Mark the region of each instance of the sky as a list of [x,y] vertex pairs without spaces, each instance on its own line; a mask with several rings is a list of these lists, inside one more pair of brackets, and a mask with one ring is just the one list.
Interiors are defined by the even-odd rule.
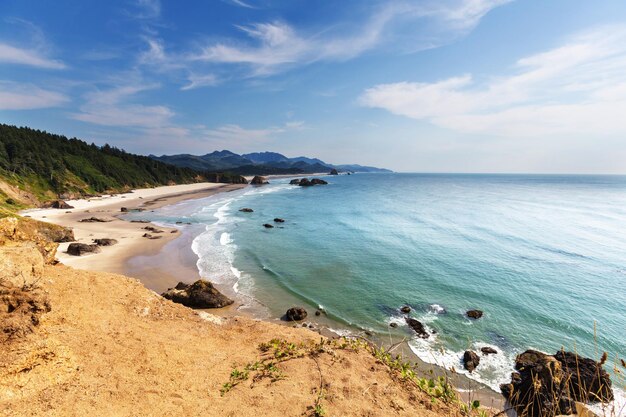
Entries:
[[0,0],[0,123],[31,127],[143,154],[205,153],[225,149],[240,153],[270,150],[292,156],[318,157],[330,163],[359,163],[409,172],[601,173],[626,174],[626,0],[548,0],[341,0],[54,0]]

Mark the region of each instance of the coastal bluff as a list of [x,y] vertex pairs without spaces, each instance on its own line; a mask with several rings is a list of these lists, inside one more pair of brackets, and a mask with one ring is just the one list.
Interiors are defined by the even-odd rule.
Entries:
[[[74,415],[132,415],[289,416],[312,415],[379,416],[461,416],[458,405],[436,400],[415,385],[403,380],[386,364],[365,348],[357,349],[336,340],[332,342],[309,330],[240,317],[224,317],[204,311],[196,311],[170,301],[147,289],[135,279],[115,274],[74,269],[49,259],[57,244],[49,241],[43,254],[32,242],[9,241],[9,246],[21,254],[11,274],[27,273],[33,278],[28,286],[2,279],[0,299],[15,303],[15,294],[25,292],[36,300],[36,304],[22,304],[16,309],[7,308],[0,316],[3,327],[13,322],[17,310],[30,326],[2,340],[0,360],[0,415],[14,416],[31,415],[61,416]],[[254,377],[233,381],[234,371],[266,359],[268,354],[279,355],[268,347],[274,346],[311,346],[307,354],[275,362],[277,378]]]

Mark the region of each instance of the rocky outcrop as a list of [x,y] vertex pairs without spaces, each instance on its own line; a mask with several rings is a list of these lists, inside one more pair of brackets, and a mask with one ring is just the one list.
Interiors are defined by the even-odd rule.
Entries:
[[554,356],[561,364],[564,371],[568,376],[566,380],[567,388],[571,398],[577,401],[585,403],[590,402],[607,402],[613,400],[613,392],[611,388],[612,385],[609,374],[603,369],[601,364],[589,358],[585,358],[571,352],[559,351]]
[[328,183],[327,181],[317,178],[313,178],[311,181],[311,185],[327,185]]
[[100,249],[99,245],[95,244],[71,243],[67,249],[67,254],[75,256],[81,256],[87,253],[99,253]]
[[209,281],[203,280],[199,280],[191,284],[187,284],[179,282],[176,287],[169,289],[161,295],[165,298],[188,307],[195,308],[221,308],[233,304],[234,301],[219,292]]
[[338,171],[335,169],[333,169],[331,170],[329,175],[338,175]]
[[246,213],[250,213],[254,212],[254,210],[250,208],[242,208],[238,211]]
[[417,333],[418,337],[425,339],[429,338],[429,334],[422,323],[414,318],[406,317],[405,319],[408,326],[412,329]]
[[251,185],[262,185],[269,184],[269,183],[265,177],[259,176],[255,176],[250,182]]
[[611,401],[613,397],[610,378],[598,362],[567,352],[560,352],[553,356],[534,350],[528,350],[516,357],[515,367],[517,371],[512,374],[511,382],[500,386],[501,391],[515,409],[519,415],[526,415],[530,417],[546,417],[561,414],[574,414],[576,410],[575,401],[588,402]]
[[0,245],[14,245],[26,241],[33,242],[43,257],[46,264],[54,263],[57,248],[59,242],[67,242],[75,240],[72,229],[27,218],[19,218],[7,217],[0,220]]
[[62,200],[55,200],[44,204],[44,208],[65,209],[65,210],[69,209],[73,209],[74,207]]
[[464,368],[470,372],[470,373],[473,372],[480,362],[480,357],[474,352],[470,350],[468,350],[464,352],[463,358],[463,362]]
[[101,238],[97,239],[93,239],[94,244],[98,245],[99,246],[111,246],[116,244],[119,242],[115,239],[107,238]]
[[305,187],[317,185],[324,185],[328,184],[326,181],[318,178],[314,178],[310,180],[307,178],[303,178],[299,180],[293,180],[289,183],[292,185],[297,185]]
[[288,183],[291,185],[299,185],[301,180],[299,179],[293,179]]
[[474,309],[472,310],[468,310],[466,313],[467,317],[471,318],[476,320],[481,318],[483,315],[483,311]]
[[304,320],[307,316],[308,315],[306,310],[302,307],[292,307],[287,310],[287,311],[285,315],[286,320],[289,321],[299,321]]

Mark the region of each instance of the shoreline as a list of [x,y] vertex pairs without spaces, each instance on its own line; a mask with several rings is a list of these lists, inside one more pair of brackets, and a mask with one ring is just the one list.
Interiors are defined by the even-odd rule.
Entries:
[[[160,226],[151,222],[135,223],[122,218],[125,214],[120,208],[153,210],[185,201],[209,197],[220,193],[238,190],[248,186],[236,184],[205,183],[201,184],[162,187],[136,190],[130,193],[95,198],[88,200],[74,200],[66,202],[76,208],[70,210],[56,209],[35,209],[23,211],[22,215],[72,228],[77,242],[88,243],[97,238],[113,238],[119,241],[117,245],[102,248],[100,253],[77,256],[69,255],[65,252],[69,243],[60,243],[57,257],[63,264],[79,269],[115,273],[138,279],[146,288],[159,294],[179,282],[192,282],[201,278],[195,263],[197,256],[191,249],[191,241],[201,232],[192,226],[186,225],[181,228]],[[418,364],[422,376],[447,375],[463,400],[478,399],[482,404],[503,410],[504,400],[501,395],[490,388],[461,374],[446,369],[438,365],[425,362],[414,353],[408,345],[407,341],[387,335],[365,335],[377,345],[397,345],[395,351],[407,359]],[[243,316],[289,327],[297,327],[293,323],[289,323],[268,315],[261,315],[264,306],[253,298],[249,299],[227,287],[217,284],[218,288],[236,302],[232,305],[219,309],[208,310],[211,314],[225,318]],[[324,315],[318,318],[312,315],[304,322],[315,325],[310,329],[326,337],[339,337],[338,333],[331,329],[333,321]],[[154,240],[141,237],[148,231],[143,228],[150,226],[162,230]],[[106,222],[84,223],[79,221],[91,216],[111,220]],[[300,177],[289,175],[280,178]]]

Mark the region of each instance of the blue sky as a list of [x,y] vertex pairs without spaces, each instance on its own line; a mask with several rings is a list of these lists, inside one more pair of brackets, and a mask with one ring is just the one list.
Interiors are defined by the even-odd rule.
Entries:
[[103,144],[108,143],[140,154],[205,153],[221,148],[241,152],[272,150],[291,156],[310,155],[334,163],[362,163],[415,172],[499,172],[626,173],[626,4],[623,0],[594,2],[571,0],[532,1],[528,0],[327,1],[317,0],[123,0],[114,1],[60,0],[53,1],[2,0],[0,4],[0,122],[38,128]]

